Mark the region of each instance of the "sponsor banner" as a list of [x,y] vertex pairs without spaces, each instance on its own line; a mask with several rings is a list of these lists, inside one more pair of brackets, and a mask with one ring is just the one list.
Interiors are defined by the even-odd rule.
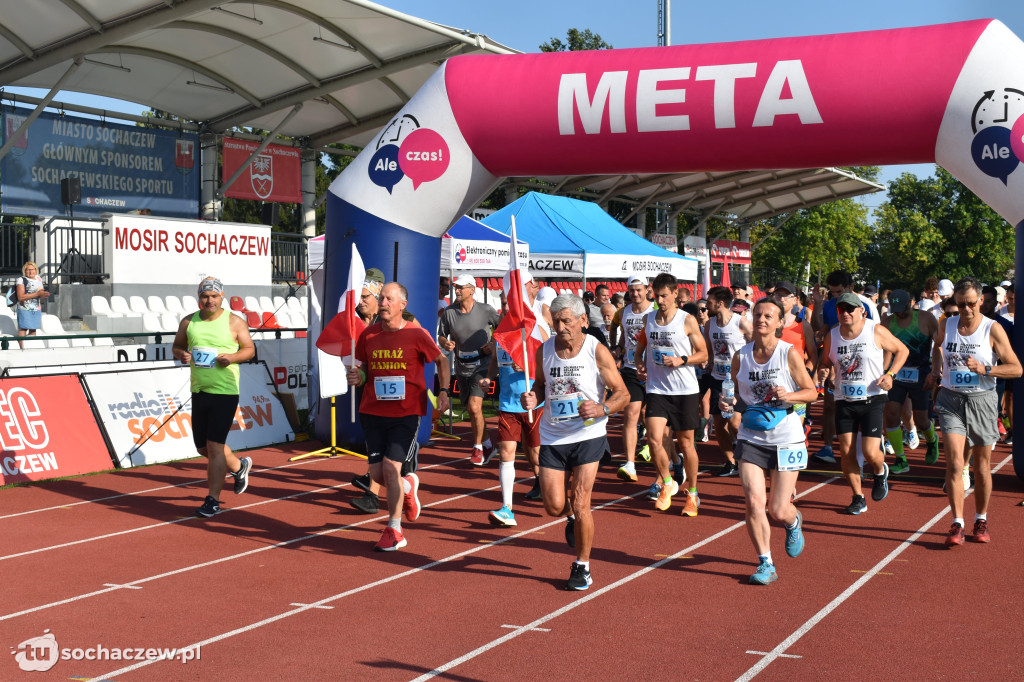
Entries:
[[684,254],[689,257],[697,258],[698,260],[703,261],[707,254],[707,242],[706,238],[694,236],[689,236],[684,238]]
[[0,379],[0,485],[76,475],[111,469],[113,464],[78,377],[71,375]]
[[584,272],[584,260],[582,256],[566,256],[562,254],[550,254],[536,253],[529,256],[529,270],[534,277],[555,278],[563,276],[582,277]]
[[692,282],[696,280],[697,270],[697,261],[680,256],[669,256],[662,258],[655,256],[635,256],[600,254],[588,254],[586,261],[586,279],[623,279],[634,273],[645,275],[651,278],[662,272],[673,274],[678,280]]
[[255,360],[264,362],[271,374],[274,385],[279,392],[288,392],[294,395],[297,410],[309,409],[308,385],[310,366],[308,360],[307,338],[293,338],[291,339],[264,339],[255,341],[256,353]]
[[[447,262],[454,271],[508,271],[509,267],[510,243],[486,240],[464,240],[444,236],[442,243],[442,249],[450,249],[450,258]],[[517,255],[525,263],[529,258],[529,249],[527,244],[518,244]]]
[[723,263],[727,257],[729,265],[751,265],[751,258],[750,243],[737,241],[725,240],[716,240],[711,247],[711,256],[712,262]]
[[[114,449],[114,459],[123,467],[178,460],[198,456],[192,438],[190,371],[187,366],[170,368],[82,375],[93,398],[103,427]],[[281,404],[267,385],[266,367],[261,363],[240,365],[241,375],[239,404],[227,443],[233,450],[265,446],[291,440],[294,436]]]
[[215,274],[225,285],[227,297],[232,295],[231,286],[271,286],[272,268],[270,253],[271,229],[263,225],[201,221],[190,221],[139,216],[113,215],[106,222],[106,250],[113,284],[152,284],[154,273],[160,273],[160,281],[165,284],[184,284],[195,286],[204,276]]
[[[3,210],[10,213],[43,214],[62,213],[61,179],[74,176],[81,180],[81,203],[75,207],[75,215],[98,216],[103,213],[148,210],[160,215],[193,218],[198,215],[200,179],[197,135],[112,123],[68,115],[43,112],[13,146],[0,163]],[[5,142],[25,121],[32,109],[4,107],[3,128]]]
[[467,216],[477,221],[482,221],[486,217],[496,212],[495,209],[477,207],[467,212]]
[[669,234],[655,233],[650,238],[651,242],[665,249],[674,253],[678,253],[677,239],[674,234]]
[[[250,163],[235,181],[225,192],[225,197],[287,203],[301,203],[301,168],[300,149],[292,147],[270,144]],[[223,146],[222,181],[228,180],[260,144],[256,142],[224,137]]]

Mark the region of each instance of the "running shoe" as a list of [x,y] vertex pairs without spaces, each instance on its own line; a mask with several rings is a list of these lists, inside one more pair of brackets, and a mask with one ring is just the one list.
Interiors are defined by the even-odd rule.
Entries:
[[391,552],[407,546],[407,541],[403,533],[400,529],[394,529],[389,526],[385,528],[379,540],[374,547],[374,551],[380,551]]
[[754,584],[767,585],[777,580],[778,578],[774,565],[766,560],[762,560],[755,573],[750,576],[749,583]]
[[895,454],[895,450],[889,440],[886,436],[882,436],[882,442],[885,454],[891,456]]
[[686,478],[685,469],[681,460],[673,464],[673,478],[677,484],[681,485],[685,482]]
[[906,473],[910,470],[910,468],[905,456],[897,457],[894,463],[890,468],[890,473],[894,475],[898,475]]
[[650,486],[646,495],[646,499],[653,501],[657,500],[659,497],[661,492],[662,486],[659,482],[656,481]]
[[240,459],[240,467],[238,471],[234,473],[235,480],[233,490],[235,494],[241,494],[247,489],[249,482],[249,475],[252,465],[252,459],[249,457],[244,457]]
[[940,455],[940,451],[938,437],[934,441],[926,443],[926,448],[925,463],[931,465],[937,464]]
[[920,445],[920,440],[917,429],[915,428],[909,432],[907,444],[910,449],[917,449]]
[[1013,430],[1009,430],[1006,435],[1002,442],[1006,445],[1013,445]]
[[975,521],[972,533],[972,538],[973,542],[986,543],[990,542],[990,537],[987,520],[979,519]]
[[787,555],[794,558],[799,556],[803,550],[804,546],[804,536],[802,530],[802,514],[798,511],[797,517],[793,528],[786,527],[786,535],[785,546]]
[[492,525],[502,527],[513,527],[517,526],[514,514],[510,507],[506,505],[501,507],[499,510],[489,512],[489,520]]
[[951,526],[945,541],[945,546],[950,547],[958,546],[964,544],[965,538],[963,526],[957,523],[953,523]]
[[566,590],[579,591],[587,590],[593,583],[590,572],[584,565],[577,562],[573,562],[569,579],[566,584]]
[[484,448],[474,446],[473,452],[469,459],[470,463],[476,466],[483,466],[489,461],[493,452],[493,448],[490,453],[485,454]]
[[845,509],[845,513],[852,515],[858,515],[867,511],[866,498],[862,495],[854,495],[851,504]]
[[379,500],[378,496],[370,492],[365,492],[363,495],[349,499],[349,503],[352,507],[361,512],[367,514],[376,514],[379,510]]
[[617,475],[619,479],[629,482],[634,482],[638,481],[635,469],[635,464],[632,462],[625,462],[617,471]]
[[566,518],[566,526],[564,530],[565,541],[571,548],[575,548],[576,544],[575,535],[575,518],[571,516]]
[[962,479],[963,483],[964,495],[969,494],[973,489],[971,484],[971,480],[969,471],[969,467],[965,467],[962,471]]
[[875,473],[873,482],[871,495],[873,500],[877,502],[885,499],[889,491],[888,479],[890,471],[888,464],[883,462],[883,472],[880,474]]
[[702,417],[700,421],[700,426],[697,432],[697,442],[708,442],[709,438],[708,431],[708,426],[709,420]]
[[410,522],[414,522],[419,518],[421,511],[421,505],[418,497],[419,479],[416,473],[410,473],[402,479],[409,482],[410,486],[410,491],[404,495],[403,504],[403,509],[406,520]]
[[832,446],[824,446],[813,455],[813,458],[818,461],[828,464],[835,464],[836,460],[834,456]]
[[220,513],[221,510],[219,501],[211,496],[206,496],[203,504],[197,509],[196,514],[199,516],[208,518]]
[[738,474],[738,467],[735,462],[726,461],[722,466],[717,475],[717,476],[722,477],[726,477],[733,476]]
[[673,479],[669,482],[662,485],[660,493],[655,503],[655,508],[658,510],[665,511],[669,509],[671,505],[671,501],[673,496],[679,492],[679,485]]
[[909,447],[909,433],[906,428],[901,426],[903,440],[904,448]]
[[651,458],[650,452],[649,445],[645,444],[638,452],[638,456],[642,458],[646,462],[650,462]]
[[700,503],[699,494],[686,492],[686,500],[681,515],[689,517],[697,517]]
[[370,483],[371,481],[368,473],[361,476],[356,476],[352,478],[352,485],[366,492],[371,492],[370,487]]
[[525,495],[526,500],[538,500],[542,499],[542,495],[539,480],[535,478],[534,483],[531,489]]

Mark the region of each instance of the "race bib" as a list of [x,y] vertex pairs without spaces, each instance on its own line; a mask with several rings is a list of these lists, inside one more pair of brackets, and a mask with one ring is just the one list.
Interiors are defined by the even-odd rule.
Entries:
[[863,383],[854,383],[842,382],[841,387],[842,395],[846,400],[851,401],[865,400],[867,397],[867,385]]
[[912,368],[904,367],[895,375],[895,380],[902,383],[911,383],[915,384],[918,383],[919,377],[919,368]]
[[505,350],[498,348],[497,362],[499,367],[511,368],[514,364],[512,359],[510,355]]
[[808,455],[806,444],[797,444],[799,445],[777,446],[778,471],[793,471],[806,469],[808,461]]
[[713,369],[714,374],[726,376],[730,375],[731,371],[731,362],[715,362]]
[[218,353],[216,349],[205,347],[193,347],[191,354],[194,365],[201,368],[211,368],[215,366]]
[[635,347],[627,349],[626,353],[626,357],[627,363],[631,365],[635,364]]
[[675,349],[671,347],[661,346],[652,346],[652,354],[656,365],[661,366],[665,366],[665,358],[670,357],[675,357],[676,353]]
[[405,376],[384,376],[384,377],[374,377],[374,388],[377,401],[394,400],[404,400],[406,391]]
[[980,386],[980,374],[966,370],[955,370],[951,369],[949,373],[951,386],[954,387],[976,387]]
[[548,403],[548,413],[550,421],[554,423],[559,423],[566,422],[579,417],[578,407],[581,397],[581,393],[573,393],[549,398]]

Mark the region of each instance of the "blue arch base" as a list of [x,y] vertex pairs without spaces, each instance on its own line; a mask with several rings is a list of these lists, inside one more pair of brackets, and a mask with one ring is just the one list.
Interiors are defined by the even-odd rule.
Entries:
[[[1024,418],[1021,414],[1021,406],[1015,406],[1012,427],[1016,437],[1012,446],[1012,453],[1014,470],[1020,480],[1024,482],[1024,438],[1016,434],[1024,434]],[[1024,220],[1016,225],[1015,234],[1015,268],[1014,281],[1018,280],[1024,272]],[[1014,351],[1018,359],[1024,362],[1024,324],[1015,324],[1012,342]],[[1017,379],[1012,382],[1015,395],[1024,397],[1024,379]]]
[[[437,297],[440,269],[440,238],[426,236],[381,219],[329,193],[327,199],[324,320],[330,320],[337,312],[339,301],[345,291],[350,270],[351,244],[355,244],[366,268],[379,268],[387,281],[398,281],[409,290],[408,309],[434,339],[437,322]],[[357,416],[354,424],[351,419],[350,398],[344,396],[336,399],[337,438],[340,443],[364,443],[363,433]],[[330,420],[329,401],[323,401],[316,420],[316,434],[323,440],[330,439]],[[418,442],[423,443],[429,440],[431,428],[430,405],[418,433]],[[435,369],[431,362],[424,371],[428,388],[433,385]]]

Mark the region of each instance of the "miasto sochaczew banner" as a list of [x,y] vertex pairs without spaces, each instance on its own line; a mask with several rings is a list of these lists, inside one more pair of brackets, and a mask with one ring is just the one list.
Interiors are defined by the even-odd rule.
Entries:
[[111,469],[113,464],[78,377],[73,375],[27,377],[0,379],[0,485],[69,476]]

